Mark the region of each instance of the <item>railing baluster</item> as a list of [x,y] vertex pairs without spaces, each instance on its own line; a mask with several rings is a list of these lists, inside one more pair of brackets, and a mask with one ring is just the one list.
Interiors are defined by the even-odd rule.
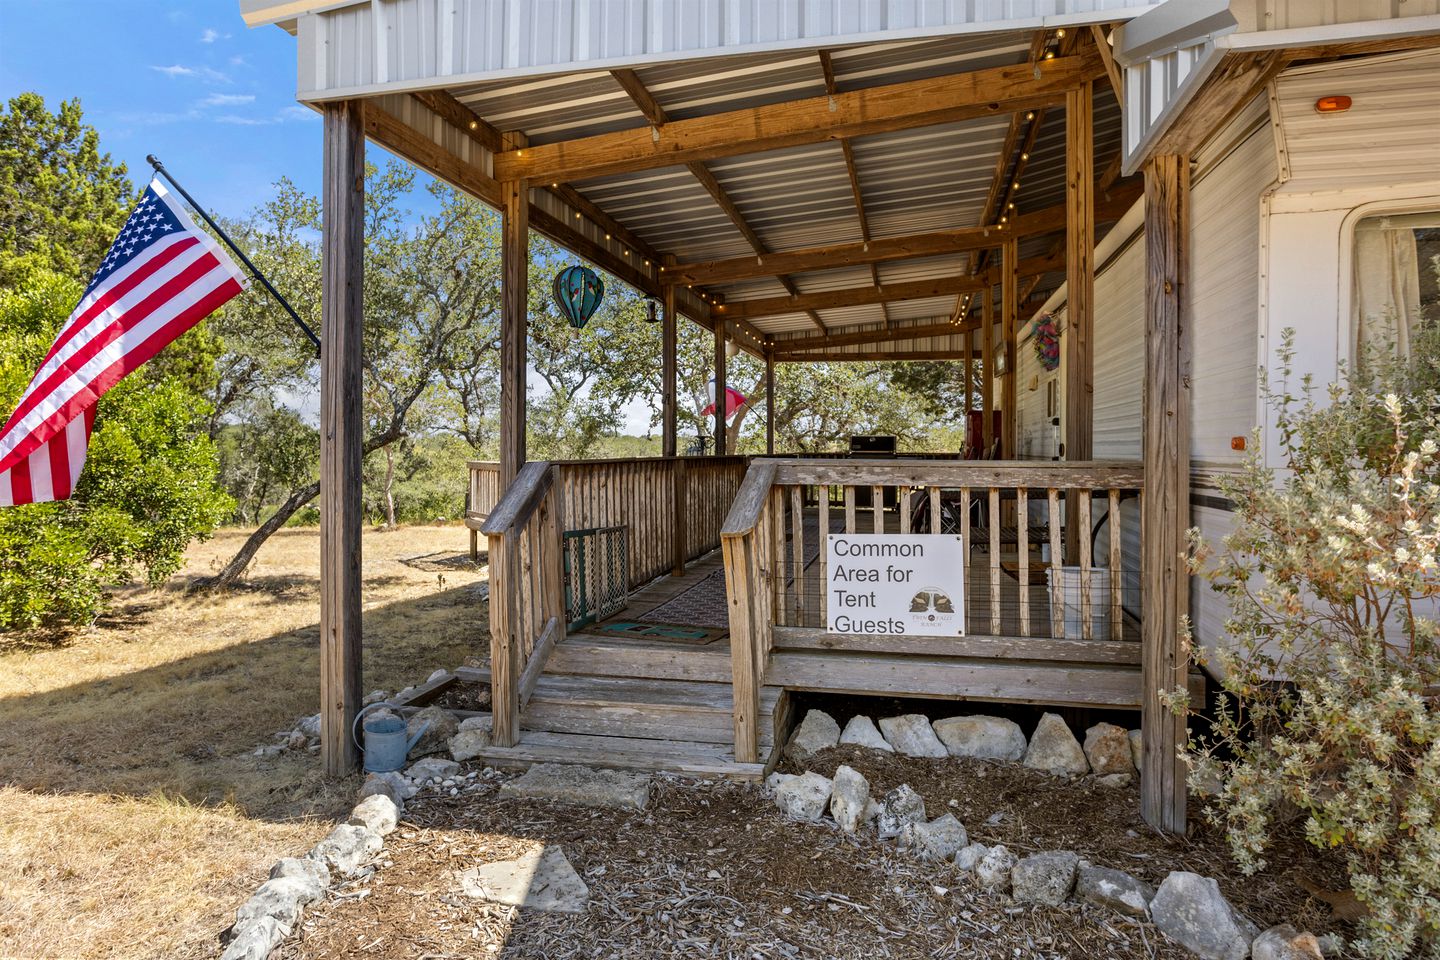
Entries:
[[830,486],[823,485],[818,488],[818,522],[817,526],[819,553],[818,603],[819,626],[824,627],[828,624],[828,539],[830,522],[829,515]]
[[880,485],[873,485],[871,494],[872,500],[872,510],[874,521],[873,532],[877,534],[885,533],[884,504],[884,487]]
[[856,533],[856,517],[855,490],[852,485],[844,485],[845,532],[851,534]]
[[897,488],[897,502],[899,517],[899,529],[902,534],[907,534],[911,533],[910,503],[911,493],[908,487]]
[[1075,491],[1078,498],[1078,524],[1080,528],[1076,535],[1079,548],[1081,636],[1084,640],[1094,639],[1094,625],[1092,620],[1091,575],[1092,553],[1091,532],[1091,492],[1087,489]]
[[1110,615],[1111,623],[1110,636],[1112,640],[1123,640],[1123,606],[1121,593],[1123,553],[1121,527],[1120,490],[1111,488],[1108,492],[1108,504],[1110,535],[1109,553],[1110,575]]
[[772,522],[770,533],[774,547],[771,569],[775,586],[774,597],[774,613],[777,623],[786,623],[786,598],[787,590],[786,578],[787,566],[786,562],[785,509],[782,488],[773,487],[770,497]]
[[1058,488],[1047,488],[1049,539],[1050,537],[1049,564],[1047,572],[1050,598],[1051,624],[1051,635],[1055,638],[1064,638],[1066,635],[1063,603],[1064,599],[1062,518]]
[[928,489],[931,534],[942,533],[943,521],[941,510],[941,488],[937,485],[931,485]]
[[1028,490],[1024,487],[1016,487],[1017,550],[1017,568],[1020,635],[1028,638],[1031,634],[1030,613],[1028,531]]
[[803,504],[802,486],[797,485],[790,487],[790,504],[792,545],[793,595],[793,624],[803,626],[805,617],[804,562]]
[[1000,601],[1001,577],[1000,559],[1001,545],[1000,489],[992,486],[989,490],[988,505],[988,520],[990,536],[990,622],[992,635],[1000,635],[1002,631]]

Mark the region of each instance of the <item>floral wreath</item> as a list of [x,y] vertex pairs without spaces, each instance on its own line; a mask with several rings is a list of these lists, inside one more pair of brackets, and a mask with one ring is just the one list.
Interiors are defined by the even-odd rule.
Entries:
[[1058,368],[1060,360],[1060,350],[1059,346],[1060,334],[1052,314],[1042,313],[1035,320],[1033,330],[1033,340],[1038,361],[1045,370],[1052,371]]

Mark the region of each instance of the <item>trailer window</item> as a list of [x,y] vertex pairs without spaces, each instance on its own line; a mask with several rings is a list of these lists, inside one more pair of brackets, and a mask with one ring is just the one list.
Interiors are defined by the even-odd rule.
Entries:
[[1368,217],[1357,224],[1355,238],[1351,343],[1357,359],[1375,349],[1392,350],[1408,356],[1412,334],[1422,325],[1440,323],[1440,211],[1424,213]]

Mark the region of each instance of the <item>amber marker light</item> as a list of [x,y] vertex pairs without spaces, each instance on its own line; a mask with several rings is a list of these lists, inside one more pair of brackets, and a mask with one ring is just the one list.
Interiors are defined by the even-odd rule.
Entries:
[[1352,98],[1344,95],[1333,95],[1319,98],[1315,103],[1315,110],[1319,113],[1323,114],[1340,113],[1349,110],[1352,105]]

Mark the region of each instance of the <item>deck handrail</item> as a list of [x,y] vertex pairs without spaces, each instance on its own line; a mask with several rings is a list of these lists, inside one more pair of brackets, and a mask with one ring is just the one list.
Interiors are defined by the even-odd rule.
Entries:
[[504,535],[514,527],[522,525],[527,522],[553,484],[554,475],[549,461],[534,461],[525,464],[480,528],[480,532],[488,536]]
[[747,471],[721,530],[721,538],[733,538],[751,533],[759,521],[769,491],[775,480],[777,469],[775,462],[764,460],[753,463]]

